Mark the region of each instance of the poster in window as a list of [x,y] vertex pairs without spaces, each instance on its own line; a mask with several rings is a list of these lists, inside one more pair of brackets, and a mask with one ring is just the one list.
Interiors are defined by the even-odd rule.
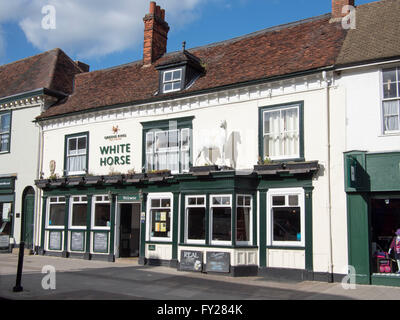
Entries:
[[97,252],[102,252],[104,253],[108,251],[108,234],[106,233],[96,232],[94,235],[94,251]]
[[166,228],[166,223],[161,223],[160,230],[160,232],[166,232],[167,231]]
[[61,250],[61,232],[56,232],[54,231],[49,233],[49,250]]
[[3,203],[2,218],[3,221],[9,221],[10,217],[11,210],[12,206],[12,203]]
[[74,251],[84,251],[84,233],[82,232],[71,232],[71,250]]
[[160,224],[158,221],[155,225],[155,232],[160,232]]
[[166,221],[167,219],[167,213],[165,212],[161,212],[161,216],[160,220],[162,221]]

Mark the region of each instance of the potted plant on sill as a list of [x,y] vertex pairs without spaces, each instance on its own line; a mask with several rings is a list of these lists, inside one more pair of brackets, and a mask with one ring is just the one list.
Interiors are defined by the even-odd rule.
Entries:
[[84,179],[86,184],[91,185],[95,185],[103,183],[103,176],[94,175],[90,173],[84,177]]
[[146,175],[149,179],[151,181],[161,181],[165,179],[167,177],[171,176],[171,171],[169,170],[153,170],[148,172],[147,171]]
[[79,185],[83,185],[85,182],[84,176],[69,176],[67,179],[68,185],[73,186]]
[[128,183],[135,183],[139,182],[145,178],[145,174],[143,173],[136,173],[134,169],[130,170],[129,170],[125,176],[125,181]]
[[219,169],[218,165],[216,165],[207,163],[202,166],[197,166],[191,167],[189,172],[195,174],[208,174],[213,171],[219,171]]
[[41,178],[37,180],[34,181],[36,186],[39,188],[44,188],[48,187],[50,182],[49,179],[43,179],[42,175]]
[[49,179],[48,179],[51,186],[55,186],[57,187],[61,186],[66,185],[67,181],[67,178],[63,177],[60,178],[58,174],[53,174],[49,176]]
[[266,157],[263,161],[260,156],[258,159],[257,165],[254,166],[254,170],[257,172],[264,171],[262,172],[269,171],[273,171],[280,170],[285,168],[285,164],[281,162],[276,162],[272,161],[269,157]]

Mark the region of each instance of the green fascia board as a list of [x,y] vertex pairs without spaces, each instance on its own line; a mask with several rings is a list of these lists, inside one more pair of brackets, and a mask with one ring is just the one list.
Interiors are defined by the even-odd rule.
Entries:
[[391,152],[389,153],[370,153],[366,154],[366,169],[369,179],[369,188],[371,192],[400,191],[400,152]]
[[14,95],[6,97],[0,98],[0,104],[3,104],[23,99],[30,98],[37,96],[46,95],[52,96],[58,98],[65,98],[67,95],[61,92],[56,91],[45,88],[40,88],[34,90]]

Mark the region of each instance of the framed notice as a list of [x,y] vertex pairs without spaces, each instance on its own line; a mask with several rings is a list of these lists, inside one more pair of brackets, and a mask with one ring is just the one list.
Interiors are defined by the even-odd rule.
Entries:
[[49,234],[49,250],[61,250],[62,248],[62,233],[59,231],[50,231]]
[[207,252],[206,259],[207,257],[206,267],[206,271],[208,272],[229,273],[230,271],[230,253],[224,252]]
[[94,234],[93,241],[94,239],[93,250],[94,252],[103,253],[107,253],[108,251],[108,233],[106,232],[95,232]]
[[84,251],[84,244],[85,232],[71,232],[71,251]]
[[181,253],[181,257],[180,261],[179,268],[182,271],[190,271],[201,272],[203,268],[203,253],[198,251],[186,251],[182,250]]
[[3,203],[2,214],[2,220],[4,221],[8,221],[10,220],[10,216],[12,208],[12,203]]
[[10,236],[8,235],[1,235],[0,238],[0,248],[1,250],[8,249],[9,249],[10,241]]

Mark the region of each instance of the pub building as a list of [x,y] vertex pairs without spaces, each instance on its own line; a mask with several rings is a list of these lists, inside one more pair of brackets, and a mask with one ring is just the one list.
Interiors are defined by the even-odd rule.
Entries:
[[[108,69],[77,74],[73,93],[51,106],[36,119],[43,136],[43,173],[35,183],[42,191],[41,226],[38,253],[45,255],[114,261],[124,257],[139,257],[139,264],[166,265],[183,270],[228,273],[235,276],[255,275],[264,272],[290,275],[303,279],[325,280],[341,278],[346,273],[347,255],[346,241],[339,241],[333,247],[331,225],[346,225],[345,201],[339,201],[328,213],[329,183],[343,185],[344,178],[341,152],[330,155],[327,149],[329,139],[327,118],[333,126],[342,121],[341,114],[333,113],[327,117],[331,101],[342,102],[343,90],[334,86],[336,80],[332,68],[346,34],[339,21],[329,14],[264,30],[237,38],[188,50],[184,44],[182,50],[166,54],[168,27],[164,10],[151,1],[150,11],[144,18],[144,49],[143,60]],[[344,228],[332,235],[341,237],[347,235]],[[334,196],[345,200],[344,188]]]

